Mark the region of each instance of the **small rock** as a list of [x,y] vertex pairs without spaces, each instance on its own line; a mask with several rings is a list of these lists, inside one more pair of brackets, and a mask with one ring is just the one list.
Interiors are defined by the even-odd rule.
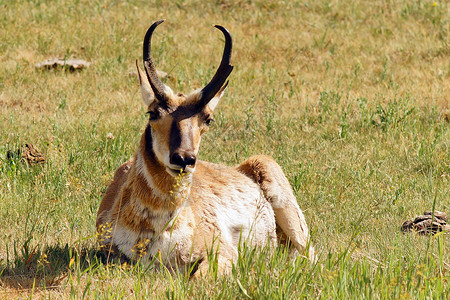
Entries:
[[90,66],[90,62],[78,59],[66,59],[56,58],[52,58],[47,60],[46,60],[35,65],[36,68],[47,69],[47,70],[54,69],[60,67],[67,69],[72,72],[78,70],[89,67]]
[[434,211],[434,220],[433,215],[431,211],[427,211],[423,213],[425,214],[417,217],[413,220],[409,220],[404,222],[401,228],[402,232],[414,231],[420,234],[424,235],[435,234],[442,231],[450,231],[450,226],[446,223],[448,219],[446,213],[438,211]]
[[[446,222],[448,221],[448,219],[447,215],[443,212],[438,211],[434,211],[434,215],[435,217],[440,219]],[[432,216],[432,211],[426,211],[425,210],[424,215],[431,216]]]
[[[164,78],[168,76],[168,74],[167,73],[163,71],[157,70],[156,72],[159,78]],[[129,73],[128,71],[128,76],[131,77],[138,77],[138,75],[137,71],[130,71]]]
[[27,162],[30,165],[41,164],[45,163],[46,159],[46,158],[38,148],[32,144],[28,143],[27,143],[23,145],[16,151],[10,150],[8,150],[7,155],[7,159],[11,160],[15,158],[15,157]]

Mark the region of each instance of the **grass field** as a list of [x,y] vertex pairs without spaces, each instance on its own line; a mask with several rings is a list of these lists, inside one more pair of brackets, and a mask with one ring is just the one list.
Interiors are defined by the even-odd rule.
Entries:
[[[328,0],[306,1],[193,1],[116,1],[98,0],[0,1],[0,298],[224,298],[336,298],[340,299],[383,298],[421,298],[448,299],[450,274],[449,233],[431,237],[399,232],[402,223],[428,210],[450,211],[450,4],[446,1],[346,1]],[[226,94],[216,111],[216,123],[204,138],[200,152],[201,159],[234,165],[258,153],[272,155],[282,166],[290,181],[312,231],[312,240],[320,256],[315,265],[301,258],[294,261],[281,248],[276,250],[243,248],[231,276],[217,277],[213,272],[202,280],[188,281],[182,274],[154,273],[140,265],[124,266],[102,264],[96,252],[95,221],[98,204],[115,169],[133,155],[147,120],[135,75],[135,59],[142,59],[142,40],[149,25],[160,17],[168,20],[154,33],[153,54],[158,68],[170,74],[166,81],[174,90],[185,92],[204,86],[214,74],[223,50],[222,35],[210,25],[221,24],[228,28],[234,40],[232,63],[235,67]],[[78,58],[93,62],[88,69],[72,73],[61,70],[42,71],[35,68],[35,64],[51,57]],[[7,152],[25,143],[32,143],[41,149],[48,159],[44,165],[31,167],[16,158],[7,159]]]

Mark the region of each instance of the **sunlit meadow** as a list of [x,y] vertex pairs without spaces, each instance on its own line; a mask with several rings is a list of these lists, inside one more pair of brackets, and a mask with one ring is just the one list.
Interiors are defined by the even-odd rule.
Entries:
[[[101,0],[0,1],[0,298],[235,298],[355,298],[448,298],[450,270],[449,233],[425,236],[399,231],[403,222],[432,209],[450,213],[450,7],[448,1],[346,1],[328,0],[306,1],[182,1],[119,1]],[[162,17],[168,20],[154,33],[153,54],[158,68],[169,74],[164,81],[175,90],[187,93],[206,84],[215,72],[223,50],[223,36],[211,25],[220,24],[230,29],[234,42],[232,63],[235,67],[226,94],[216,110],[216,122],[204,138],[200,152],[201,159],[233,165],[255,154],[269,154],[279,162],[289,179],[312,232],[312,240],[319,254],[317,263],[287,257],[285,249],[253,249],[243,246],[238,261],[229,276],[217,276],[214,267],[214,252],[210,253],[212,269],[206,278],[190,281],[182,274],[155,272],[144,266],[104,264],[97,250],[95,223],[98,204],[116,168],[133,155],[147,120],[135,72],[135,60],[142,60],[142,41],[149,24]],[[35,64],[52,57],[83,59],[92,63],[89,68],[75,72],[36,69]],[[44,165],[29,166],[16,157],[7,158],[8,150],[16,150],[25,143],[33,143],[48,158]]]

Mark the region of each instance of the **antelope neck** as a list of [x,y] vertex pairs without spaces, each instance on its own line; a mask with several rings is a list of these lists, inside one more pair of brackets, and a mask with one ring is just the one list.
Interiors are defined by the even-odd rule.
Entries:
[[182,205],[189,195],[190,189],[191,177],[181,179],[177,179],[173,177],[166,172],[166,167],[157,159],[153,149],[153,144],[151,130],[149,124],[146,128],[141,140],[141,146],[138,151],[139,151],[138,156],[141,155],[143,162],[142,169],[146,169],[139,172],[141,176],[145,177],[148,188],[150,189],[154,197],[158,197],[160,201],[165,202],[165,208],[171,209],[175,209]]

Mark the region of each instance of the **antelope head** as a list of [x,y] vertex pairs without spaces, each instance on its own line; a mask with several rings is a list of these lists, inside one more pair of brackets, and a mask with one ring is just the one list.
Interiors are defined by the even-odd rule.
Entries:
[[143,46],[143,59],[145,74],[140,68],[136,60],[143,102],[148,106],[149,126],[151,131],[152,149],[157,159],[171,176],[177,176],[181,171],[191,173],[195,170],[197,156],[202,134],[207,131],[209,126],[213,120],[213,113],[228,83],[227,79],[233,68],[230,64],[230,60],[232,48],[232,40],[228,30],[219,25],[214,26],[225,35],[225,46],[221,62],[215,74],[211,80],[203,89],[194,91],[187,95],[180,93],[175,94],[170,87],[166,86],[159,78],[151,55],[151,37],[156,27],[165,20],[159,20],[151,25],[145,36]]

